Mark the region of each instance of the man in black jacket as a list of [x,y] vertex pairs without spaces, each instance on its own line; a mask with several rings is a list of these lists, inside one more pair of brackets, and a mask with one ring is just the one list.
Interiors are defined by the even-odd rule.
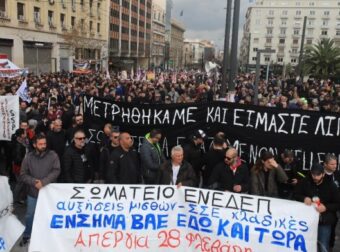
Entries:
[[120,146],[115,149],[111,154],[109,159],[110,163],[108,170],[107,169],[106,183],[117,184],[139,184],[141,181],[141,177],[140,162],[138,154],[132,147],[133,145],[133,141],[131,135],[125,132],[120,134],[119,139],[119,144]]
[[225,139],[218,134],[216,134],[214,138],[212,146],[210,150],[204,155],[203,160],[204,165],[202,173],[203,183],[203,188],[207,188],[209,185],[209,180],[215,166],[219,163],[224,161],[225,153],[224,145],[225,143]]
[[225,151],[225,157],[224,162],[218,164],[213,170],[213,172],[209,180],[210,189],[214,189],[239,193],[247,193],[249,190],[249,171],[247,166],[242,162],[240,158],[237,154],[237,150],[233,148],[229,148],[229,149]]
[[56,119],[53,123],[53,129],[51,130],[47,133],[47,143],[48,149],[53,150],[57,153],[60,160],[62,160],[62,159],[66,146],[67,139],[65,131],[62,128],[62,122],[60,119]]
[[113,151],[119,147],[119,138],[120,134],[119,130],[115,129],[112,129],[112,131],[110,134],[110,142],[100,147],[100,157],[99,162],[100,164],[99,177],[104,180],[104,183],[106,181],[107,171],[110,165],[110,156]]
[[86,144],[85,139],[86,141],[85,133],[81,130],[77,130],[74,134],[73,142],[67,147],[63,156],[63,178],[66,183],[87,183],[91,181],[94,177],[94,166],[92,157],[93,153],[90,155],[91,151],[90,146]]
[[171,159],[163,164],[161,168],[162,172],[160,182],[160,184],[171,185],[177,185],[178,187],[182,186],[186,186],[197,187],[198,183],[195,173],[191,165],[187,162],[183,160],[183,148],[180,146],[174,146],[171,151]]
[[324,167],[319,164],[314,164],[311,169],[311,174],[300,182],[297,186],[294,194],[294,198],[299,201],[303,202],[307,205],[314,205],[316,210],[320,213],[320,217],[318,231],[318,241],[319,247],[322,252],[327,252],[329,248],[331,235],[331,229],[334,224],[336,220],[336,213],[340,208],[340,195],[338,190],[335,184],[325,179],[325,174]]
[[200,178],[203,166],[203,155],[204,153],[201,147],[204,142],[204,140],[206,137],[206,135],[203,130],[198,130],[189,138],[189,142],[183,146],[184,152],[184,159],[191,164],[196,173],[197,178]]

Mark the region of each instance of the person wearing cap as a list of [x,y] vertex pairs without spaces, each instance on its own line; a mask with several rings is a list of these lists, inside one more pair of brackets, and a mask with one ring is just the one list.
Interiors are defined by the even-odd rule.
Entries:
[[325,172],[324,168],[321,164],[315,163],[311,168],[310,174],[308,176],[298,183],[294,193],[294,198],[298,201],[303,202],[307,205],[314,205],[315,208],[320,214],[318,230],[318,241],[319,251],[323,252],[327,252],[329,251],[331,235],[332,225],[334,225],[336,221],[336,213],[340,208],[340,194],[335,184],[330,182],[329,180],[325,179]]
[[251,183],[251,194],[262,196],[275,197],[279,197],[278,190],[279,183],[287,183],[288,178],[285,172],[282,167],[278,164],[274,158],[274,156],[271,152],[267,151],[262,153],[260,157],[256,162],[254,166],[251,170],[251,177],[250,175]]
[[301,165],[295,157],[293,151],[287,149],[279,156],[278,160],[278,164],[283,168],[289,179],[288,179],[287,183],[280,183],[279,186],[279,194],[280,198],[289,199],[291,198],[295,187],[299,180],[304,179],[305,175],[300,167],[301,167]]
[[197,130],[193,135],[189,137],[189,142],[187,143],[183,146],[184,152],[184,159],[191,164],[193,168],[195,171],[197,178],[201,177],[202,168],[204,163],[203,158],[203,151],[201,147],[204,142],[205,137],[206,139],[206,135],[203,130]]

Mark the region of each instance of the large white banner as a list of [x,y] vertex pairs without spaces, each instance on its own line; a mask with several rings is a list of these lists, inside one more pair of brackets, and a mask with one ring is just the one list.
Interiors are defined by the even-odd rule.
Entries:
[[10,141],[12,136],[19,127],[19,97],[17,96],[0,96],[0,140],[5,140]]
[[12,208],[13,201],[13,197],[8,182],[8,178],[4,176],[0,176],[0,252],[9,252],[19,237],[20,237],[24,230],[24,226],[17,219],[12,213],[13,207]]
[[33,231],[29,251],[39,252],[82,251],[165,251],[258,252],[272,252],[301,251],[316,252],[317,238],[318,214],[313,207],[297,202],[261,197],[185,187],[177,188],[173,186],[118,185],[60,184],[51,184],[40,191],[34,220]]

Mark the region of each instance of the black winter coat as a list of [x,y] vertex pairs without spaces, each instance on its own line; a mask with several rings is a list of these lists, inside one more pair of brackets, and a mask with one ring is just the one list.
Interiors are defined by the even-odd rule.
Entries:
[[16,140],[15,140],[12,146],[12,160],[14,165],[21,166],[21,164],[26,154],[26,147],[21,143]]
[[309,176],[304,179],[298,183],[295,190],[294,197],[297,201],[303,202],[306,197],[312,198],[315,197],[319,197],[321,203],[325,205],[326,211],[320,215],[319,223],[325,225],[332,225],[336,223],[336,213],[340,208],[340,194],[335,184],[330,182],[329,180],[324,179],[320,185],[316,185],[312,178],[310,174]]
[[215,166],[215,167],[209,180],[209,188],[223,191],[227,191],[234,192],[233,187],[236,185],[241,185],[241,193],[247,193],[249,190],[250,181],[249,174],[249,170],[247,166],[243,163],[237,168],[235,174],[234,173],[230,168],[230,167],[223,162],[222,162]]
[[197,176],[199,175],[202,170],[203,164],[203,151],[201,148],[201,146],[196,146],[192,140],[190,143],[186,144],[183,146],[184,154],[184,159],[191,164]]
[[[180,165],[179,171],[177,176],[176,185],[180,183],[184,186],[196,187],[198,185],[198,181],[195,172],[192,167],[188,162],[184,161],[183,162],[181,166]],[[161,169],[161,173],[160,184],[164,185],[168,185],[172,184],[173,175],[172,164],[171,160],[169,160],[162,165]]]
[[94,165],[92,157],[89,146],[86,146],[82,149],[78,149],[73,145],[68,146],[65,151],[63,157],[63,164],[62,169],[64,182],[69,183],[85,183],[92,179],[94,175]]
[[132,149],[127,152],[120,147],[116,147],[110,155],[109,160],[110,164],[107,170],[106,183],[115,184],[139,184],[141,181],[141,175],[140,162],[138,154],[135,150]]
[[47,143],[48,149],[53,150],[57,153],[61,161],[66,147],[67,137],[66,139],[66,134],[64,130],[62,130],[59,132],[49,131],[47,134]]
[[209,186],[209,180],[211,176],[216,165],[224,161],[225,152],[224,150],[214,149],[212,148],[205,154],[203,158],[204,168],[202,173],[203,181],[203,186],[205,187]]

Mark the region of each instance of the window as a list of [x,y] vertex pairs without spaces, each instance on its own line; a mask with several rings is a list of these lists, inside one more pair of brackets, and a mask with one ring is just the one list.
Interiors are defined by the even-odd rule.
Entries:
[[297,10],[296,13],[297,16],[300,16],[301,14],[301,10]]
[[139,36],[140,38],[144,38],[144,32],[139,32]]
[[85,23],[84,19],[81,19],[80,28],[83,32],[84,29],[84,21]]
[[293,48],[292,51],[292,53],[296,54],[297,52],[298,54],[298,50],[295,48]]
[[269,15],[272,16],[274,15],[274,10],[269,10]]
[[269,62],[270,61],[270,57],[266,56],[265,58],[265,62]]
[[259,43],[259,38],[254,38],[254,43]]
[[261,21],[262,20],[258,19],[255,21],[256,25],[261,25]]
[[297,61],[297,59],[296,58],[292,58],[291,61],[291,63],[296,63]]
[[314,29],[307,29],[307,35],[312,36],[314,31]]
[[280,30],[280,34],[283,35],[287,34],[286,33],[286,28],[281,28]]
[[279,39],[279,44],[285,44],[285,39]]
[[257,60],[257,57],[252,57],[252,60],[255,61]]
[[315,6],[315,3],[313,2],[309,2],[309,6],[312,6],[310,7]]
[[323,26],[328,26],[328,20],[323,20],[322,23]]
[[288,15],[288,11],[287,10],[283,10],[282,13],[282,15],[287,16]]
[[41,22],[40,19],[40,8],[36,7],[34,7],[34,19],[35,23],[40,23]]
[[313,10],[311,10],[310,13],[310,15],[314,16],[315,15],[315,11]]
[[294,39],[293,42],[294,45],[298,44],[298,41],[300,40]]
[[75,26],[75,18],[73,15],[71,18],[71,24],[72,30]]
[[110,30],[112,31],[119,32],[119,25],[114,24],[110,24]]
[[122,33],[124,34],[128,34],[129,32],[129,28],[125,27],[122,27]]
[[97,15],[100,16],[100,12],[101,4],[99,3],[97,3]]
[[281,25],[287,25],[287,20],[285,19],[281,19]]
[[281,57],[279,57],[277,61],[279,62],[283,62],[283,58]]
[[90,21],[89,24],[89,29],[91,33],[93,29],[93,21]]
[[266,43],[271,43],[272,41],[272,39],[271,38],[267,38],[266,41]]
[[294,29],[294,35],[299,35],[300,29]]
[[301,2],[296,2],[296,6],[301,6]]
[[314,21],[310,19],[308,21],[308,25],[311,26],[315,25],[314,24]]
[[273,19],[268,19],[268,25],[273,25]]
[[24,20],[24,4],[22,3],[17,3],[17,16],[18,20]]
[[48,20],[49,26],[52,26],[53,24],[53,11],[48,11]]
[[97,33],[100,33],[100,23],[97,23]]
[[270,35],[273,33],[273,29],[271,28],[267,28],[267,34]]
[[313,41],[314,40],[308,40],[305,42],[309,45],[311,45]]
[[0,11],[5,12],[6,10],[6,3],[5,2],[7,1],[3,0],[0,0]]
[[330,11],[324,11],[324,15],[327,16],[329,16],[330,15]]
[[60,14],[60,19],[61,27],[64,28],[65,26],[65,14]]
[[327,30],[322,30],[321,35],[327,35],[328,34]]
[[257,52],[258,50],[258,48],[253,48],[253,52]]

